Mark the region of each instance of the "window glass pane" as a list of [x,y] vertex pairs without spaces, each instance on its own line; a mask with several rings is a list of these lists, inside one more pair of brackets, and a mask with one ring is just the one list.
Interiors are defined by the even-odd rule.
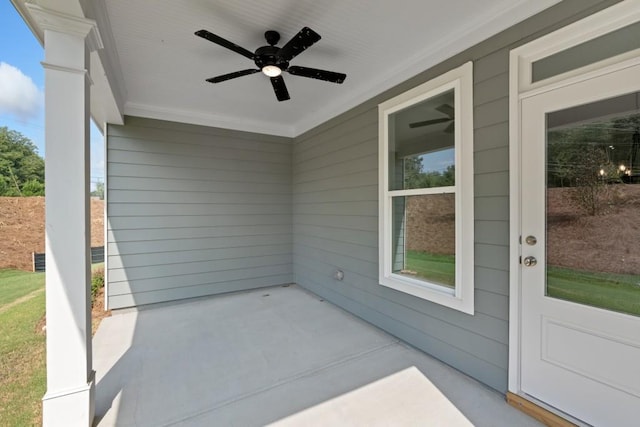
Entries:
[[640,316],[640,92],[623,96],[551,113],[547,117],[547,204],[546,208],[547,238],[546,256],[547,262],[546,276],[547,280],[546,294],[551,297]]
[[397,197],[392,197],[392,272],[398,274],[434,284],[443,285],[451,288],[455,288],[455,193],[450,193],[443,194]]
[[455,142],[454,125],[455,121],[454,100],[454,91],[450,90],[395,113],[389,116],[389,190],[395,190],[449,186],[455,185]]
[[534,62],[532,65],[532,83],[561,74],[632,50],[640,48],[640,22],[638,22],[601,36]]

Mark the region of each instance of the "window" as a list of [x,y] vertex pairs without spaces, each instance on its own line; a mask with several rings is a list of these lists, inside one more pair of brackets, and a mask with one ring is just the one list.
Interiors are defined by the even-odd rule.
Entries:
[[380,133],[379,152],[379,166],[380,284],[470,314],[474,313],[473,260],[474,228],[473,223],[473,141],[472,62],[458,68],[385,102],[379,106]]
[[511,93],[522,94],[562,82],[566,83],[571,79],[579,80],[600,73],[609,67],[624,63],[634,64],[640,50],[640,9],[635,1],[623,1],[554,32],[512,50],[510,55],[511,85]]

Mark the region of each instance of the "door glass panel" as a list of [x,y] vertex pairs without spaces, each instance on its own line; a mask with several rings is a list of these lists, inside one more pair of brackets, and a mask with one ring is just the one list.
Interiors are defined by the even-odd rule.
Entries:
[[392,198],[392,209],[393,215],[392,228],[392,272],[407,277],[433,284],[455,288],[455,193],[443,193],[441,194],[410,196],[398,196]]
[[547,182],[546,227],[546,295],[552,297],[624,313],[640,316],[640,92],[618,97],[547,114],[546,178]]

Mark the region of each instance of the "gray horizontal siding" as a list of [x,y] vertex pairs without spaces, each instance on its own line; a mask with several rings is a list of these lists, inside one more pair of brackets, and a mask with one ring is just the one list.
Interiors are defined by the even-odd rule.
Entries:
[[[185,168],[170,166],[147,165],[120,163],[113,163],[109,165],[110,169],[109,171],[116,176],[125,177],[132,177],[153,178],[169,180],[185,180],[185,169],[189,169],[188,175],[190,180],[204,180],[214,182],[272,182],[276,183],[289,182],[290,178],[290,171],[282,171],[278,168],[269,165],[262,171],[254,169],[240,170],[237,168],[230,168],[227,162],[225,162],[213,171],[210,167],[197,169],[193,167]],[[248,170],[252,174],[246,174]]]
[[118,242],[117,237],[118,233],[113,233],[116,237],[116,242],[108,242],[107,249],[108,253],[112,256],[145,253],[169,252],[176,248],[185,251],[189,251],[215,249],[233,247],[246,247],[256,245],[288,244],[292,241],[290,235],[283,235],[235,236],[204,238],[173,239],[163,240],[124,242]]
[[219,283],[207,283],[191,286],[185,286],[178,280],[174,282],[174,286],[164,289],[159,289],[152,292],[141,292],[110,296],[109,300],[113,307],[126,307],[137,306],[156,303],[160,301],[171,301],[205,296],[237,291],[240,289],[246,290],[279,285],[290,281],[291,274],[287,273],[279,276],[271,276],[240,280],[229,280]]
[[129,254],[125,257],[115,255],[109,257],[109,269],[142,267],[147,266],[155,266],[187,264],[199,262],[212,262],[218,260],[233,260],[247,258],[259,257],[277,254],[291,254],[291,243],[280,245],[254,245],[247,247],[227,247],[215,249],[206,249],[195,251],[185,251],[178,248],[175,251],[134,254]]
[[116,308],[243,290],[292,282],[292,210],[291,139],[153,120],[127,117],[124,126],[109,126],[107,133],[107,272],[109,307]]
[[223,184],[216,186],[212,186],[211,190],[207,192],[202,192],[192,191],[187,184],[183,191],[164,191],[162,188],[155,191],[140,191],[124,189],[117,189],[111,192],[113,194],[111,202],[144,203],[208,203],[213,204],[236,203],[290,203],[291,199],[291,195],[278,193],[270,194],[259,193],[252,190],[240,193],[231,192],[226,188],[219,188]]
[[[125,272],[125,281],[110,281],[110,296],[125,295],[138,293],[153,292],[178,288],[187,288],[195,286],[202,286],[220,283],[225,284],[229,282],[240,282],[251,279],[258,279],[276,276],[291,275],[291,265],[289,261],[287,264],[252,267],[241,266],[234,268],[225,265],[217,270],[213,270],[214,264],[209,270],[202,273],[193,272],[190,268],[174,268],[172,275],[133,279]],[[245,260],[245,265],[249,263]]]
[[[509,281],[509,110],[509,50],[514,47],[615,2],[582,1],[573,0],[562,3],[474,47],[295,139],[293,153],[294,280],[299,284],[502,392],[507,390]],[[470,60],[474,62],[474,99],[475,291],[475,316],[470,316],[382,286],[378,285],[378,133],[377,104],[435,77]],[[337,268],[345,272],[344,281],[335,281],[332,277]]]
[[[126,234],[119,237],[119,242],[142,241],[150,241],[172,239],[196,239],[201,238],[243,236],[272,235],[282,235],[290,232],[291,227],[288,223],[284,225],[257,225],[235,226],[205,227],[193,227],[165,228],[161,234],[157,233],[154,229],[129,229]],[[108,240],[115,238],[112,230],[107,231]]]
[[206,227],[214,226],[219,227],[228,227],[251,226],[257,223],[263,225],[284,225],[291,224],[291,215],[262,215],[258,214],[228,215],[157,215],[157,212],[150,212],[148,216],[114,217],[108,219],[108,230],[115,230],[132,229],[137,230],[142,229]]

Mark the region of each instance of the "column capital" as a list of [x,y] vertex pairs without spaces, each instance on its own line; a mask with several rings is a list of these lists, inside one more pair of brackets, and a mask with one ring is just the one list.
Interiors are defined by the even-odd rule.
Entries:
[[91,52],[103,48],[102,40],[97,25],[96,21],[82,17],[72,15],[49,9],[33,3],[26,3],[25,5],[35,21],[43,30],[48,30],[72,35],[86,39],[87,45]]

